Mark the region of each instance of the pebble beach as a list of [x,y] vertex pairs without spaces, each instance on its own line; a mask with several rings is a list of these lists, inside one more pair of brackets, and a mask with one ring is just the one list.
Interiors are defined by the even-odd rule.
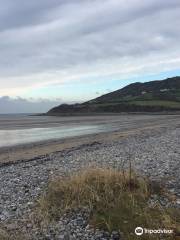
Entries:
[[[18,161],[14,163],[6,164],[2,164],[0,168],[0,225],[5,226],[10,231],[14,231],[20,228],[22,232],[28,233],[31,239],[92,239],[123,239],[118,232],[109,233],[104,231],[91,229],[88,224],[89,211],[86,209],[66,214],[53,226],[50,225],[44,229],[34,229],[26,218],[31,212],[39,197],[45,190],[49,181],[55,177],[62,176],[77,172],[81,169],[85,169],[90,166],[107,167],[121,169],[127,169],[130,164],[137,173],[148,177],[152,180],[160,182],[177,198],[174,204],[175,209],[180,207],[180,125],[178,125],[178,116],[174,123],[153,127],[145,128],[123,135],[118,132],[107,133],[101,136],[93,135],[89,138],[89,142],[85,142],[76,146],[34,157],[25,161]],[[163,199],[161,204],[166,206],[169,202]]]

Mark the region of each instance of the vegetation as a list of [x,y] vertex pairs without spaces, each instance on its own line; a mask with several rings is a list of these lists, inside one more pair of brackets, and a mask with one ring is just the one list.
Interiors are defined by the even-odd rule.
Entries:
[[23,237],[25,236],[22,236],[18,233],[13,233],[13,234],[6,231],[5,229],[1,228],[0,229],[0,240],[23,240],[27,239]]
[[[121,230],[124,234],[126,239],[132,240],[139,239],[134,233],[134,229],[138,226],[154,229],[163,228],[174,229],[178,227],[177,218],[178,213],[175,214],[171,209],[164,209],[158,204],[152,207],[147,203],[153,194],[160,197],[164,195],[163,190],[159,184],[153,184],[146,179],[139,177],[130,170],[129,172],[122,172],[110,169],[90,169],[78,174],[64,178],[60,178],[53,181],[49,184],[46,194],[40,199],[39,204],[41,214],[47,221],[57,220],[60,216],[62,214],[68,210],[86,207],[90,208],[92,213],[90,220],[90,224],[95,227],[105,229],[109,231],[116,230]],[[159,239],[157,235],[154,235],[154,238],[149,238],[150,239]],[[148,234],[143,238],[140,239],[148,239]],[[163,239],[172,239],[167,237]]]
[[8,233],[4,230],[0,229],[0,239],[3,240],[10,240]]
[[127,86],[121,89],[101,96],[97,98],[81,104],[73,104],[69,105],[67,104],[63,104],[52,109],[46,114],[51,115],[62,115],[66,114],[68,115],[81,114],[104,113],[135,112],[151,112],[172,111],[176,111],[180,110],[180,77],[173,77],[175,78],[170,78],[160,81],[154,81],[143,83],[134,83]]
[[179,108],[180,110],[180,102],[170,101],[154,100],[146,100],[142,101],[143,100],[139,101],[133,101],[129,103],[141,106],[153,106],[168,107],[170,109],[176,108],[177,109]]

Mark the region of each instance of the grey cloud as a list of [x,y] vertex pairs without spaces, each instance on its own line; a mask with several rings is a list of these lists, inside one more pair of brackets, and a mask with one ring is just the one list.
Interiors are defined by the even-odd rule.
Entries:
[[[6,9],[0,18],[1,25],[0,26],[0,49],[1,53],[0,60],[0,77],[28,75],[34,73],[50,71],[61,71],[68,70],[70,75],[72,69],[77,66],[82,67],[90,65],[95,67],[97,63],[109,60],[122,62],[126,61],[131,63],[148,56],[163,58],[179,55],[180,49],[179,45],[180,37],[179,29],[180,23],[180,0],[152,0],[148,1],[134,0],[121,1],[119,0],[95,0],[91,1],[71,0],[66,1],[50,0],[35,0],[29,1],[19,0],[9,1],[1,3]],[[33,78],[32,83],[37,82]]]
[[0,31],[20,27],[38,24],[45,22],[49,20],[50,20],[47,16],[50,11],[58,7],[69,2],[69,0],[44,0],[32,1],[16,0],[14,1],[10,0],[6,0],[6,4],[4,1],[0,1],[2,8],[1,6],[0,15]]
[[0,97],[0,112],[1,114],[14,113],[42,113],[47,111],[51,108],[60,104],[62,102],[59,98],[57,101],[44,100],[42,99],[36,100],[32,99],[28,100],[20,97],[15,98],[11,98],[8,96],[2,96],[4,97]]

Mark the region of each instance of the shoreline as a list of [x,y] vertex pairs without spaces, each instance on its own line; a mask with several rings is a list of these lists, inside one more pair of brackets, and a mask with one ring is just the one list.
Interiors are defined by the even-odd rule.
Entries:
[[[116,130],[115,131],[84,135],[82,136],[68,137],[63,139],[51,140],[40,141],[35,143],[22,144],[14,146],[0,148],[0,167],[21,162],[25,162],[44,157],[44,156],[52,153],[56,153],[64,151],[71,150],[88,145],[92,145],[95,141],[101,144],[112,141],[132,135],[140,135],[142,131],[147,130],[153,130],[161,126],[149,126],[141,128],[137,129],[120,131]],[[163,128],[163,126],[160,127]]]
[[[124,133],[118,131],[109,133],[99,134],[83,137],[81,139],[77,137],[72,140],[67,139],[65,144],[57,143],[58,150],[53,152],[48,153],[35,158],[30,158],[26,160],[22,159],[15,162],[8,162],[0,167],[0,174],[1,178],[0,185],[1,191],[0,208],[2,211],[0,214],[0,224],[4,225],[8,231],[14,231],[14,228],[23,229],[25,234],[27,230],[31,235],[35,234],[35,239],[41,239],[32,227],[29,227],[28,217],[32,212],[39,198],[47,188],[49,181],[58,177],[63,177],[77,172],[80,170],[93,166],[105,168],[128,169],[129,165],[129,158],[131,157],[132,163],[132,167],[137,173],[150,179],[162,183],[175,197],[175,201],[172,206],[176,208],[180,208],[180,190],[179,186],[180,182],[179,167],[180,152],[179,148],[180,126],[178,121],[170,124],[167,120],[166,123],[156,124],[150,124],[139,128],[129,129],[124,129]],[[164,198],[161,205],[166,206],[170,203]],[[79,215],[74,214],[72,219],[77,219]],[[86,234],[85,228],[79,229]],[[71,223],[71,219],[67,216],[67,221]],[[45,236],[49,228],[41,235]],[[66,222],[61,225],[64,227]],[[70,144],[71,141],[71,146],[66,144]]]
[[[82,145],[90,144],[94,142],[98,142],[103,143],[127,136],[139,133],[143,130],[148,129],[152,130],[157,128],[166,127],[174,127],[179,126],[179,116],[168,116],[165,118],[153,118],[142,120],[141,121],[137,119],[133,122],[130,121],[123,125],[120,121],[112,123],[117,125],[119,129],[113,129],[109,131],[102,132],[71,137],[67,137],[60,139],[49,140],[45,140],[37,142],[32,143],[22,144],[16,146],[0,147],[0,166],[2,166],[20,161],[27,161],[36,158],[55,152],[63,151],[69,149],[80,147]],[[107,120],[104,121],[107,122]]]
[[96,112],[78,113],[48,113],[32,114],[28,115],[31,116],[41,116],[64,117],[75,117],[79,116],[83,117],[90,116],[121,116],[128,115],[126,116],[133,115],[180,115],[180,111],[176,111],[172,110],[173,111],[165,111],[149,112],[151,111],[143,112],[110,112]]
[[[61,139],[53,140],[40,141],[40,142],[26,144],[16,145],[18,146],[4,147],[0,148],[0,167],[3,166],[15,163],[26,161],[37,158],[40,158],[47,154],[59,152],[68,150],[87,145],[90,145],[94,143],[94,142],[98,142],[102,143],[106,141],[111,141],[111,140],[126,136],[133,133],[133,131],[121,132],[117,131],[100,133],[83,135],[84,136],[78,136]],[[135,133],[138,130],[134,130]]]

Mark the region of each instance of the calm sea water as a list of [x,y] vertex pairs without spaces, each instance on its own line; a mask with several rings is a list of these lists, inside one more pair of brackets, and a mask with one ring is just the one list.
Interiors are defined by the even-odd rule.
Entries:
[[0,147],[19,145],[20,144],[33,143],[45,140],[59,139],[76,136],[79,136],[107,131],[107,126],[96,122],[92,122],[87,120],[86,118],[81,121],[77,118],[70,118],[66,117],[66,118],[51,117],[41,116],[43,117],[23,115],[17,114],[19,115],[0,115]]

